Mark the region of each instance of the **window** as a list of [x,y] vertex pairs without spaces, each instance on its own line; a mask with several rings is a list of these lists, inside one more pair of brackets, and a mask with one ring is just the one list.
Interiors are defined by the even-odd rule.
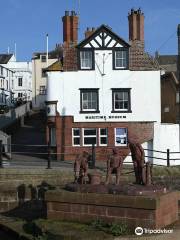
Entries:
[[42,75],[41,73],[42,78],[45,78],[46,76],[46,71],[45,73],[44,69],[42,69]]
[[83,129],[83,145],[86,146],[91,146],[92,144],[96,145],[97,141],[97,132],[96,128],[85,128],[87,129]]
[[20,93],[18,93],[18,98],[22,98],[23,97],[23,93],[18,92]]
[[39,94],[41,95],[45,95],[46,93],[46,87],[44,86],[40,86]]
[[51,127],[49,128],[50,132],[50,146],[56,146],[56,128],[55,127]]
[[41,55],[41,62],[46,62],[46,55]]
[[93,65],[94,65],[93,62],[94,61],[93,58],[94,56],[93,51],[89,50],[88,51],[86,50],[82,51],[80,51],[80,69],[89,70],[93,69],[94,68]]
[[99,145],[102,146],[107,146],[107,134],[108,136],[107,132],[107,128],[100,128],[99,131]]
[[22,86],[22,77],[19,77],[18,80],[18,86]]
[[127,146],[127,128],[115,128],[115,146]]
[[178,92],[176,92],[176,103],[179,103],[179,97],[180,93]]
[[113,53],[113,69],[127,69],[128,65],[128,53],[127,55],[128,51],[126,50],[115,50]]
[[164,113],[168,113],[170,110],[170,108],[168,107],[164,107]]
[[99,102],[98,89],[80,89],[80,99],[81,111],[80,111],[81,113],[94,112],[99,112]]
[[78,128],[73,128],[72,131],[72,145],[75,146],[80,146],[80,129]]
[[1,76],[3,76],[3,67],[1,67]]
[[131,108],[130,95],[130,89],[112,89],[112,112],[131,112]]

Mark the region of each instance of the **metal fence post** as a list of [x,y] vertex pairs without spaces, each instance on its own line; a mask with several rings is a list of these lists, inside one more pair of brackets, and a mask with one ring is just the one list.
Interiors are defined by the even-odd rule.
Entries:
[[3,168],[3,147],[2,140],[0,140],[0,168]]
[[51,169],[51,156],[52,158],[51,153],[51,147],[49,143],[48,144],[48,154],[47,165],[47,169]]
[[170,151],[171,150],[167,149],[167,167],[170,167]]
[[92,144],[92,166],[93,170],[95,167],[95,163],[96,159],[94,158],[96,158],[95,149],[95,144]]

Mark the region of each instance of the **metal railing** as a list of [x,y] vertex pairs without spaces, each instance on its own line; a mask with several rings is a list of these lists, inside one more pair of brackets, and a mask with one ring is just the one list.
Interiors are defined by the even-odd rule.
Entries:
[[[47,160],[47,168],[50,169],[51,167],[51,162],[54,157],[62,156],[66,156],[66,155],[75,157],[77,155],[76,153],[68,152],[67,149],[70,148],[74,148],[71,146],[65,146],[66,150],[66,152],[54,152],[53,149],[57,149],[58,146],[53,147],[49,145],[43,144],[45,145],[21,144],[9,144],[11,145],[9,149],[13,149],[12,150],[11,154],[24,155],[33,155],[39,157],[40,155],[45,157],[43,158]],[[174,157],[172,156],[179,154],[180,157],[180,152],[171,152],[169,148],[165,151],[156,150],[148,149],[144,149],[146,162],[147,162],[152,159],[152,165],[159,166],[167,166],[167,167],[180,165],[180,158]],[[96,163],[96,159],[100,157],[105,159],[106,160],[109,154],[110,150],[110,149],[114,148],[114,146],[110,147],[112,146],[105,147],[106,151],[102,152],[102,148],[97,147],[94,145],[90,146],[92,147],[88,147],[88,151],[91,157],[90,162],[91,167],[95,169]],[[0,168],[4,167],[3,166],[2,161],[3,163],[3,156],[6,154],[5,149],[5,145],[6,145],[10,146],[7,144],[3,144],[1,140],[0,143]],[[128,154],[122,155],[124,154],[120,155],[125,158],[127,157],[131,157],[131,155],[129,150],[127,150]],[[164,164],[154,163],[153,160],[159,160],[167,163]],[[132,164],[132,161],[125,161],[125,163],[130,164]],[[171,164],[172,161],[179,163],[177,164]],[[163,156],[156,156],[153,154],[160,154]],[[152,152],[152,155],[148,154]],[[41,151],[40,150],[39,152],[40,148],[42,148]]]

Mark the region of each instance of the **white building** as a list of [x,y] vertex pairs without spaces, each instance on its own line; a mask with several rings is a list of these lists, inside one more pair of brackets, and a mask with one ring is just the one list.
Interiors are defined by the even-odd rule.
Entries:
[[[136,11],[132,10],[129,16],[129,37],[130,43],[128,43],[116,34],[108,27],[103,25],[96,29],[88,29],[85,34],[86,38],[78,44],[74,44],[76,39],[69,38],[65,35],[78,28],[73,28],[73,18],[77,16],[73,14],[70,17],[68,11],[63,18],[64,28],[64,38],[63,61],[54,63],[47,70],[48,79],[47,92],[47,114],[48,118],[47,129],[47,141],[51,143],[59,159],[74,159],[75,155],[85,150],[91,153],[91,148],[93,144],[96,146],[96,158],[100,160],[106,159],[108,153],[112,148],[117,147],[125,158],[129,153],[128,142],[129,140],[141,143],[145,149],[150,149],[146,151],[147,159],[159,164],[166,165],[166,161],[159,158],[167,159],[167,147],[172,152],[179,152],[179,141],[178,125],[167,125],[161,124],[161,92],[160,71],[157,62],[144,51],[144,16],[140,9]],[[65,24],[71,18],[72,26]],[[164,153],[156,152],[152,152],[151,150],[163,151]],[[127,156],[126,160],[130,160]]]
[[11,86],[12,90],[14,93],[14,98],[17,99],[21,99],[24,101],[32,101],[32,63],[30,62],[23,62],[17,61],[14,55],[10,54],[9,55],[9,60],[5,62],[2,64],[1,65],[9,69],[14,72],[14,80]]
[[[13,106],[14,104],[14,99],[13,86],[15,78],[14,73],[13,71],[7,68],[0,64],[0,105],[4,105]],[[0,55],[0,62],[4,56]]]

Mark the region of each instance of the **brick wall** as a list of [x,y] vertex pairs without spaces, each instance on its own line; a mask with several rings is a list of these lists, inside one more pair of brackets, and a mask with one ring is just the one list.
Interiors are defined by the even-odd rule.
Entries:
[[149,197],[139,196],[134,197],[134,196],[117,195],[105,194],[96,194],[92,193],[88,194],[79,193],[62,191],[50,191],[46,193],[47,211],[48,212],[47,217],[50,219],[56,219],[73,221],[86,222],[90,222],[94,220],[100,219],[107,222],[125,222],[129,228],[134,228],[138,226],[154,229],[164,227],[174,222],[178,219],[178,210],[177,193],[174,192],[162,195],[157,197],[153,196]]
[[[147,122],[122,123],[120,122],[105,122],[101,123],[97,122],[74,122],[73,117],[71,116],[64,116],[66,117],[56,116],[56,129],[57,151],[59,153],[64,153],[64,157],[63,160],[74,160],[76,154],[82,153],[83,150],[87,151],[91,153],[91,147],[83,146],[79,147],[72,146],[72,128],[108,128],[108,145],[104,147],[97,144],[96,148],[96,152],[97,160],[106,160],[108,154],[115,145],[115,137],[114,128],[128,128],[128,138],[137,142],[141,143],[141,144],[150,140],[153,139],[154,130],[153,123]],[[118,148],[124,157],[128,155],[129,151],[129,147],[119,147],[118,145],[117,149]],[[58,155],[58,159],[62,159],[63,155]],[[99,142],[97,138],[97,143]]]

